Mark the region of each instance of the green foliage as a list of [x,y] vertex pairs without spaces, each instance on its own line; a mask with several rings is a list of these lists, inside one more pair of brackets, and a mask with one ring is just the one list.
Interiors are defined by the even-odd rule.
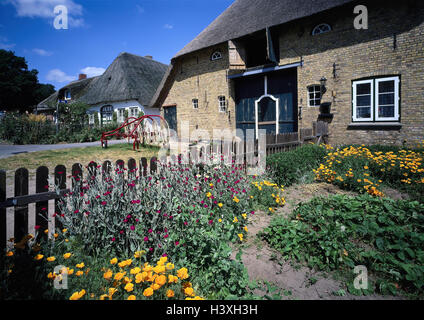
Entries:
[[96,112],[94,112],[94,127],[97,128],[100,126],[99,114],[96,110]]
[[68,104],[60,103],[58,107],[59,111],[59,118],[60,130],[65,134],[69,135],[80,131],[84,128],[88,126],[88,116],[87,112],[90,106],[84,103],[80,102],[75,102]]
[[112,115],[112,121],[115,126],[117,125],[117,112],[114,111]]
[[0,105],[2,109],[10,111],[21,111],[19,112],[29,111],[37,104],[54,92],[53,86],[40,84],[37,77],[38,71],[34,69],[30,71],[24,57],[15,56],[14,52],[0,49]]
[[[146,251],[142,261],[155,261],[165,254],[178,266],[185,266],[191,270],[192,279],[200,285],[202,294],[219,299],[229,295],[244,296],[249,278],[240,260],[230,260],[231,250],[226,241],[240,242],[240,234],[246,235],[247,210],[250,206],[251,200],[248,194],[251,186],[250,180],[242,176],[241,170],[224,167],[219,169],[219,177],[215,167],[172,167],[162,164],[160,175],[145,177],[138,177],[136,172],[128,172],[130,179],[124,178],[124,171],[116,168],[109,178],[104,179],[100,176],[87,176],[88,182],[65,197],[59,208],[62,213],[61,222],[69,231],[70,236],[85,254],[95,257],[106,251],[119,257],[128,256],[137,251]],[[239,192],[235,199],[235,191]],[[232,186],[234,191],[227,187]]]
[[[276,217],[267,228],[260,234],[271,246],[279,250],[286,258],[307,263],[309,267],[327,271],[334,270],[343,270],[351,274],[355,265],[365,265],[372,276],[376,278],[375,287],[377,291],[386,294],[394,294],[400,287],[405,293],[416,294],[422,294],[424,285],[424,205],[415,202],[377,198],[366,195],[351,197],[338,195],[327,198],[314,198],[309,202],[300,204],[288,218]],[[352,292],[352,286],[349,281],[348,288]]]
[[267,168],[271,173],[273,179],[277,184],[287,186],[300,182],[305,179],[313,180],[312,169],[319,165],[319,164],[325,156],[326,152],[325,148],[311,144],[307,144],[295,150],[271,155],[267,157]]
[[16,144],[30,144],[49,143],[53,143],[54,141],[55,128],[54,123],[48,120],[40,121],[31,120],[26,114],[21,115],[17,113],[7,112],[4,118],[0,122],[0,139],[6,140]]

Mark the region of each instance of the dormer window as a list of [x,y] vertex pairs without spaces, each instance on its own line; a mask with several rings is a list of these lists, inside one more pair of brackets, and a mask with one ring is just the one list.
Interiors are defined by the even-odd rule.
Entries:
[[64,100],[71,100],[71,93],[69,89],[66,89],[64,93]]
[[331,26],[328,24],[323,23],[314,27],[313,32],[312,30],[312,35],[317,35],[329,32],[332,30]]
[[213,61],[218,60],[222,58],[222,53],[219,51],[215,51],[211,56],[211,61]]

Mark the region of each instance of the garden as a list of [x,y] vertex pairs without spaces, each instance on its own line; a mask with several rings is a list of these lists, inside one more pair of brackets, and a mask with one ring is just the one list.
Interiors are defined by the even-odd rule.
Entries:
[[[99,123],[99,118],[97,113],[94,117],[94,124],[89,125],[88,113],[89,105],[79,102],[74,102],[70,104],[61,103],[58,105],[59,115],[59,124],[57,127],[54,121],[48,119],[45,115],[39,114],[39,115],[28,113],[8,112],[0,121],[0,140],[13,144],[21,145],[24,144],[54,144],[64,142],[75,143],[99,141],[103,132],[112,130],[118,128],[117,115],[115,111],[113,114],[112,123],[104,124]],[[124,117],[128,117],[128,111]]]
[[[1,280],[0,299],[133,300],[188,299],[307,299],[311,290],[319,291],[319,284],[337,283],[324,298],[380,298],[415,299],[423,297],[424,289],[424,141],[414,148],[374,146],[345,146],[334,148],[328,145],[304,145],[298,149],[268,156],[265,176],[248,176],[239,164],[225,165],[216,158],[214,164],[189,166],[181,163],[158,163],[159,173],[143,176],[136,170],[130,171],[117,167],[108,174],[87,176],[85,181],[75,181],[75,188],[61,200],[57,214],[62,226],[51,232],[52,240],[47,237],[48,231],[36,226],[34,232],[20,240],[10,239],[13,246],[4,253]],[[358,265],[365,266],[368,272],[368,287],[359,289],[354,286],[356,274],[352,271]],[[286,279],[302,271],[302,285],[290,285]]]

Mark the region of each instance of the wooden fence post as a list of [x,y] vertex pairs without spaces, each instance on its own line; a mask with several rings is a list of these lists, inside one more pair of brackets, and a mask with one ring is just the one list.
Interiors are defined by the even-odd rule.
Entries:
[[[48,207],[48,201],[43,201],[41,202],[37,202],[35,206],[35,213],[36,215],[35,220],[35,224],[40,226],[40,231],[43,231],[48,228],[48,220],[49,216]],[[36,169],[36,193],[42,193],[48,191],[48,181],[49,171],[47,167],[43,166]],[[44,234],[43,232],[40,232],[40,236]]]
[[150,160],[150,173],[153,174],[157,172],[157,159],[156,157],[152,157]]
[[[59,165],[55,167],[54,178],[55,183],[58,187],[61,191],[62,190],[66,189],[66,167],[63,165]],[[55,226],[58,228],[62,229],[62,224],[57,216],[56,215],[55,222]],[[60,199],[56,199],[55,202],[55,213],[59,212],[59,203]]]
[[147,176],[148,163],[146,158],[144,157],[143,156],[140,160],[140,176],[144,176],[143,177]]
[[[28,234],[28,204],[20,207],[15,207],[14,222],[14,234],[15,242],[19,242],[24,235]],[[14,193],[15,197],[19,196],[28,195],[28,176],[29,176],[27,168],[21,168],[15,171],[15,188]]]
[[72,169],[71,173],[73,178],[75,178],[72,181],[72,186],[73,192],[76,187],[78,191],[79,191],[82,185],[83,172],[83,168],[81,164],[77,163],[75,163],[72,167]]
[[135,178],[137,174],[136,170],[137,168],[137,164],[135,159],[131,158],[128,161],[127,166],[128,164],[128,179],[135,179]]
[[[6,208],[0,208],[0,252],[3,252],[3,250],[6,246],[6,235],[7,221]],[[6,173],[4,170],[0,170],[0,202],[2,202],[6,201]],[[1,261],[3,262],[4,259],[2,257]],[[0,267],[2,267],[1,264]]]

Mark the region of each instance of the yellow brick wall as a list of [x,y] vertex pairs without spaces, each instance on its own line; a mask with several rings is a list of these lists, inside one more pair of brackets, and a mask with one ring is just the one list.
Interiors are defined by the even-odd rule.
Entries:
[[[298,21],[283,26],[280,34],[280,65],[296,62],[303,60],[304,65],[298,68],[298,106],[302,108],[302,118],[299,122],[299,128],[311,128],[313,122],[318,120],[319,107],[308,107],[308,98],[307,87],[312,84],[319,84],[319,79],[324,76],[328,79],[327,84],[327,92],[321,101],[333,103],[331,111],[334,115],[329,125],[330,143],[335,144],[361,143],[368,144],[393,144],[412,143],[424,137],[424,2],[417,2],[413,8],[409,3],[393,6],[379,7],[369,4],[369,30],[355,30],[353,24],[353,6],[335,10]],[[180,132],[180,121],[190,121],[190,132],[196,128],[208,130],[211,134],[212,129],[235,128],[235,108],[233,82],[227,79],[228,72],[232,74],[242,71],[230,66],[228,43],[194,52],[177,59],[172,77],[172,85],[163,105],[177,104],[178,135]],[[351,122],[352,104],[352,80],[368,77],[388,75],[401,75],[401,130],[346,130]],[[315,36],[310,35],[313,27],[320,23],[328,23],[334,28],[331,32]],[[218,95],[226,95],[228,104],[228,113],[218,113]],[[216,61],[210,61],[211,54],[218,49],[223,53],[223,59]],[[192,106],[192,98],[199,99],[199,110],[194,110]],[[337,65],[336,77],[333,77],[333,63]],[[396,34],[396,48],[394,48],[394,34]]]

